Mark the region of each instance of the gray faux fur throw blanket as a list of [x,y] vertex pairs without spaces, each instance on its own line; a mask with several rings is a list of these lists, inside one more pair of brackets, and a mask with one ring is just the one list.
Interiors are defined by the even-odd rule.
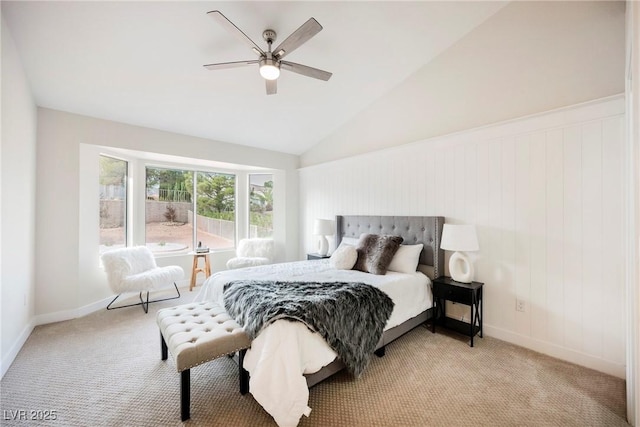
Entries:
[[355,376],[359,377],[367,365],[380,339],[385,325],[393,310],[394,304],[388,295],[373,286],[362,283],[339,282],[335,283],[263,281],[240,281],[227,282],[224,287],[224,302],[227,312],[242,326],[251,339],[255,338],[264,327],[279,319],[289,319],[303,322],[309,329],[320,334]]

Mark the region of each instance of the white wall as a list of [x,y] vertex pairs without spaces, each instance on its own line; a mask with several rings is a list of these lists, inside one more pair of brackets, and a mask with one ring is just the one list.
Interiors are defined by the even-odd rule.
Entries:
[[301,156],[301,165],[306,166],[434,137],[617,94],[624,92],[625,2],[541,1],[516,1],[507,5],[387,94],[383,96],[336,131]]
[[0,354],[1,359],[0,372],[4,375],[33,328],[34,306],[35,185],[36,163],[36,133],[37,111],[24,70],[13,40],[3,19],[1,23],[2,55],[1,85],[2,89],[2,127],[0,151],[1,176],[0,187],[1,198],[0,255],[0,280],[1,306],[0,313],[1,335]]
[[[447,222],[477,224],[480,247],[476,262],[476,279],[485,283],[485,330],[488,335],[624,378],[625,374],[625,306],[623,236],[623,185],[624,98],[618,97],[497,125],[432,139],[300,169],[300,212],[302,251],[313,251],[312,224],[314,218],[330,218],[339,214],[384,215],[444,215]],[[516,312],[516,298],[525,300],[526,312]]]
[[625,193],[627,216],[626,220],[627,232],[626,250],[628,263],[628,267],[626,272],[628,308],[627,353],[627,418],[631,425],[640,425],[640,303],[640,261],[638,257],[640,251],[640,88],[636,80],[640,73],[640,8],[638,2],[632,1],[627,1],[626,82],[626,106],[627,140],[625,150]]
[[[278,244],[280,260],[291,260],[298,255],[297,198],[297,156],[213,141],[40,108],[38,112],[38,153],[37,193],[38,201],[36,252],[37,259],[35,311],[39,324],[78,316],[95,309],[104,307],[106,298],[112,294],[107,286],[105,277],[98,263],[98,217],[97,156],[105,147],[155,153],[189,159],[199,159],[273,169],[276,183],[274,190],[274,213],[277,218],[274,231]],[[188,256],[159,258],[158,265],[175,264],[182,265],[189,280],[192,258]],[[225,252],[212,254],[213,269],[220,269],[231,254]]]

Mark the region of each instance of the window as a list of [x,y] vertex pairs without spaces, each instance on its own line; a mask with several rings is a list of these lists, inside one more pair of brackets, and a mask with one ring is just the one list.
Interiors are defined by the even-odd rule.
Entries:
[[146,244],[154,253],[171,253],[192,251],[198,244],[211,249],[222,249],[235,247],[235,176],[230,174],[173,169],[146,167],[146,199],[145,226]]
[[99,199],[100,253],[110,249],[126,246],[126,230],[127,180],[128,163],[126,161],[103,155],[99,156]]
[[203,246],[215,249],[233,248],[235,244],[236,215],[235,192],[235,175],[205,172],[196,172],[196,203],[197,223],[195,240]]
[[249,225],[249,237],[272,237],[273,233],[273,174],[249,174],[249,204],[250,208]]

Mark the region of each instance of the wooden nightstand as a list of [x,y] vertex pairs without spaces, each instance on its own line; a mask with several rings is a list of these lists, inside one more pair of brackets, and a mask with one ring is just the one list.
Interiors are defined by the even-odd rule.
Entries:
[[[434,334],[436,324],[466,335],[470,337],[470,346],[473,347],[473,340],[475,335],[483,336],[482,310],[483,283],[479,282],[463,283],[455,281],[449,277],[442,276],[433,280],[432,285],[433,302],[432,305],[433,310],[432,331]],[[462,322],[456,319],[446,317],[446,302],[447,300],[457,303],[465,304],[471,307],[471,323]]]
[[314,260],[325,259],[330,258],[330,255],[322,255],[315,253],[308,253],[307,256],[307,260]]

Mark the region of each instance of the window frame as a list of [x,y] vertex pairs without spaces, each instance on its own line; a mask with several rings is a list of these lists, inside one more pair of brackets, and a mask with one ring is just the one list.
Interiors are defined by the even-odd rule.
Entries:
[[[93,249],[84,252],[94,256],[100,266],[100,253],[99,249],[100,241],[98,230],[99,226],[99,172],[98,163],[101,155],[118,159],[127,162],[126,239],[126,247],[146,244],[145,219],[146,207],[145,209],[146,189],[145,168],[150,167],[229,174],[235,176],[235,223],[234,238],[235,246],[211,252],[235,253],[240,239],[249,237],[249,174],[269,174],[273,176],[274,186],[274,206],[273,239],[282,235],[286,215],[285,206],[279,195],[281,191],[285,192],[286,188],[281,188],[280,175],[284,172],[279,169],[180,156],[118,147],[82,143],[80,147],[81,175],[95,179],[81,180],[80,192],[88,196],[81,199],[81,212],[79,226],[87,235],[96,236],[85,240]],[[178,253],[155,253],[156,258],[186,256],[188,252]]]

